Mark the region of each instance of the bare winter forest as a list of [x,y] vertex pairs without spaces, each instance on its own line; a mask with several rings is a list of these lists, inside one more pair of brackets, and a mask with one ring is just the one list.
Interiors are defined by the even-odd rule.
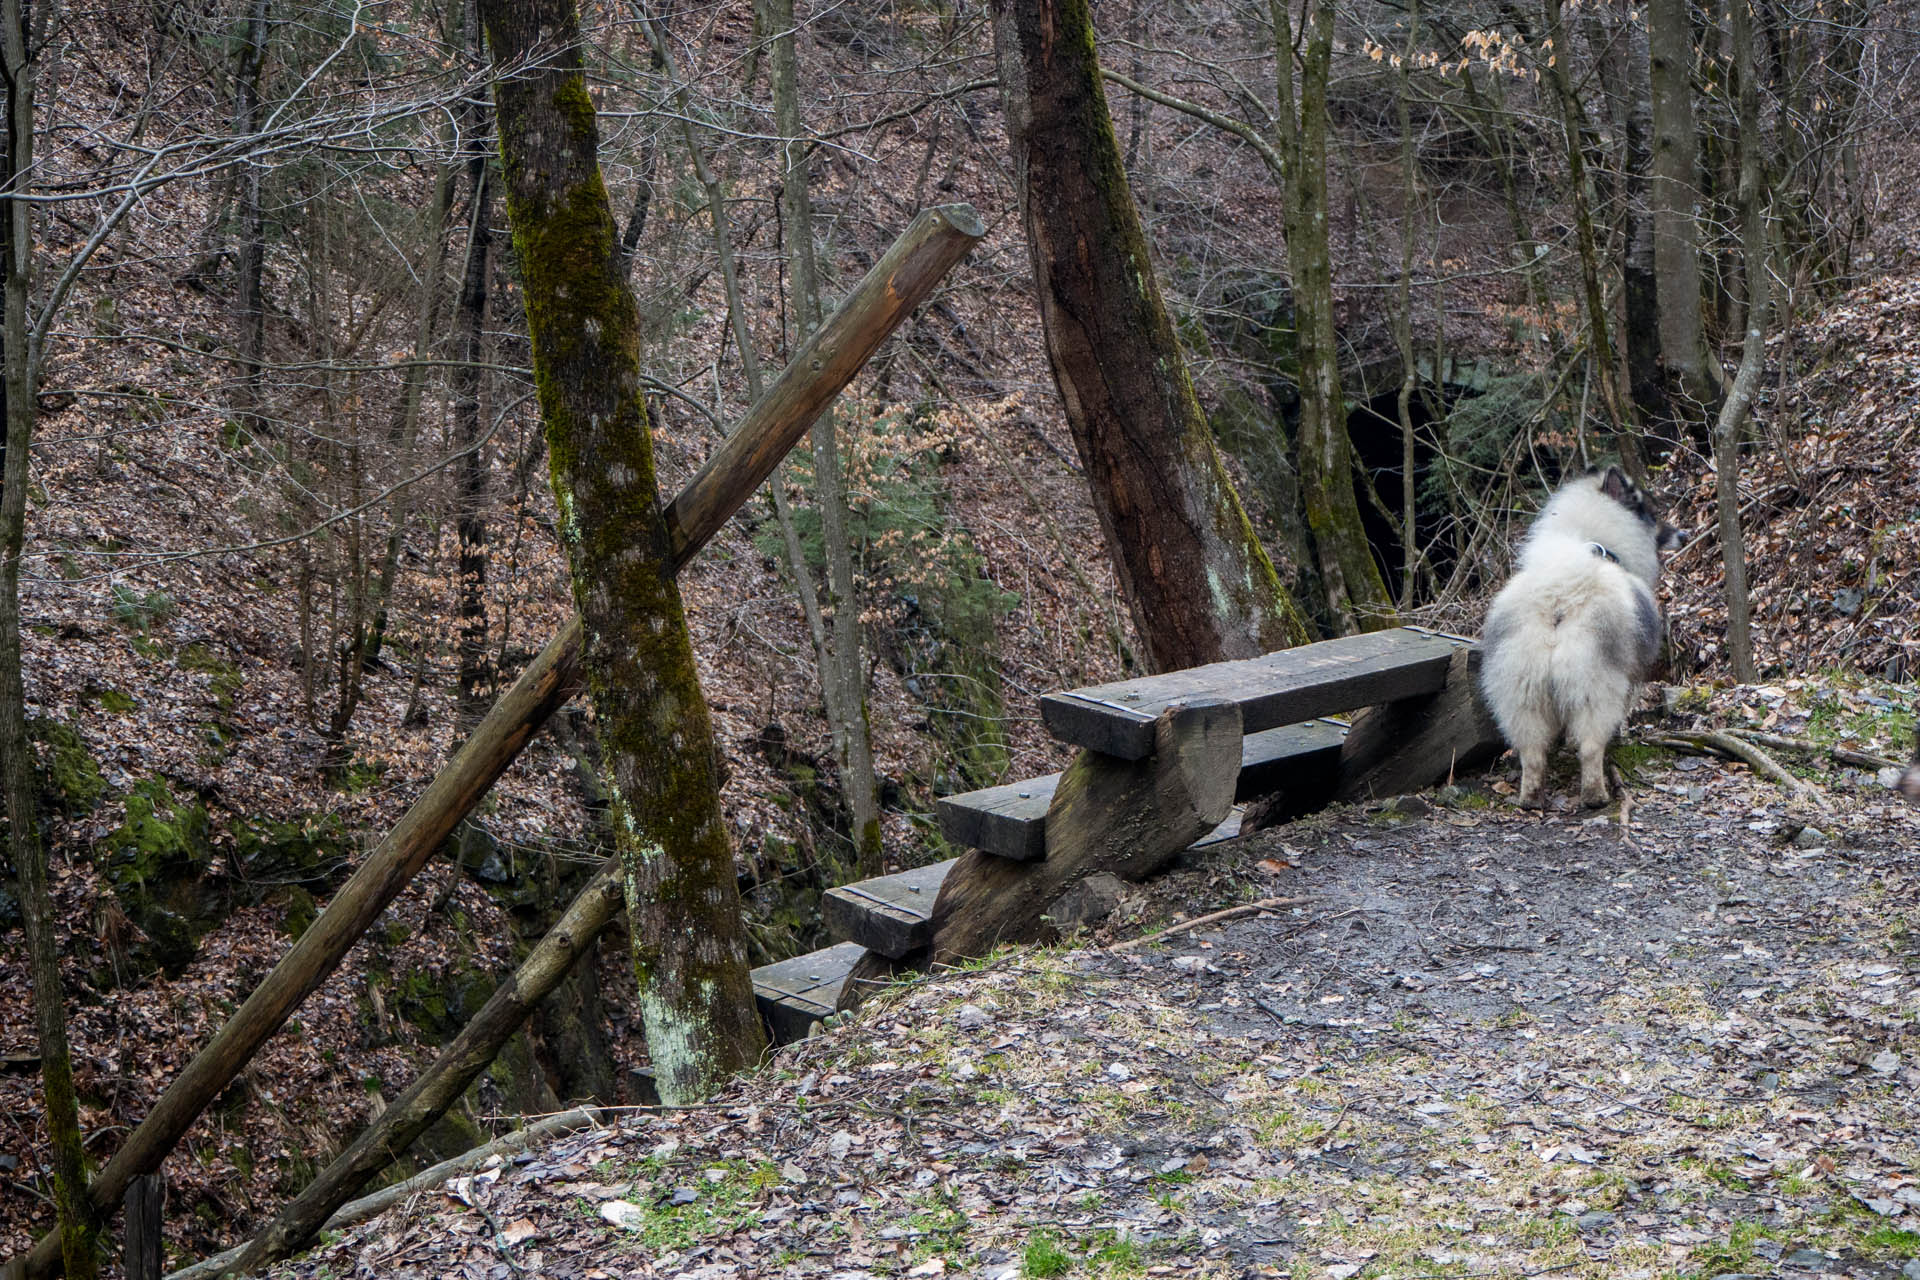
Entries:
[[[1040,724],[1039,695],[1406,623],[1472,636],[1533,510],[1564,477],[1617,462],[1690,536],[1665,567],[1664,726],[1620,753],[1702,751],[1699,729],[1742,725],[1807,777],[1793,744],[1817,746],[1839,805],[1883,804],[1880,769],[1913,756],[1920,555],[1920,149],[1915,138],[1920,15],[1898,0],[1387,0],[666,4],[627,0],[0,0],[0,326],[6,431],[0,477],[0,1252],[30,1276],[119,1266],[121,1196],[164,1162],[168,1269],[251,1240],[467,1029],[503,1029],[401,1161],[354,1175],[367,1190],[571,1105],[694,1101],[763,1049],[744,970],[823,947],[822,889],[952,858],[935,800],[1060,769],[1073,757]],[[774,470],[690,534],[724,440],[822,362],[806,342],[937,208],[951,254]],[[356,871],[388,853],[414,865],[285,1006],[279,1031],[163,1096],[281,960]],[[501,994],[555,927],[589,962],[559,969],[523,1028]],[[876,1274],[940,1274],[904,1245]],[[312,1238],[282,1221],[270,1262]],[[475,773],[434,782],[467,741]],[[1455,779],[1499,802],[1509,780]]]

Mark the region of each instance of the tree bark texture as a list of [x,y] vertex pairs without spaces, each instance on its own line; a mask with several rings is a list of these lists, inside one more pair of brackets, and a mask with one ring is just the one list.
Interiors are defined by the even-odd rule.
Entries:
[[[249,164],[242,169],[238,184],[240,200],[239,231],[235,276],[237,317],[239,321],[242,385],[237,417],[243,429],[254,436],[269,431],[263,408],[265,333],[264,275],[265,231],[261,166]],[[269,0],[251,0],[236,67],[234,126],[237,137],[251,136],[258,127],[260,88],[266,54]]]
[[493,676],[488,640],[486,589],[488,566],[486,515],[489,472],[483,450],[482,393],[488,287],[492,266],[490,213],[493,195],[487,142],[492,131],[491,114],[477,107],[468,118],[470,152],[466,163],[469,193],[468,224],[461,283],[456,310],[460,362],[452,372],[454,443],[467,451],[457,469],[456,523],[459,561],[458,718],[463,730],[480,720]]
[[1296,447],[1303,505],[1332,616],[1343,633],[1396,625],[1393,607],[1363,526],[1354,480],[1354,461],[1340,380],[1338,340],[1334,322],[1326,172],[1328,124],[1327,91],[1331,63],[1334,17],[1333,0],[1316,0],[1306,34],[1297,109],[1292,84],[1291,26],[1285,2],[1273,3],[1281,151],[1287,170],[1286,230],[1292,277],[1301,408]]
[[1001,86],[1049,356],[1110,552],[1145,652],[1158,670],[1255,655],[1310,639],[1304,621],[1255,535],[1216,452],[1160,292],[1127,181],[1101,84],[1087,0],[995,1],[993,8]]
[[[221,1030],[187,1065],[88,1188],[96,1213],[116,1209],[131,1177],[157,1169],[205,1106],[219,1094],[301,1002],[315,989],[507,768],[550,715],[579,691],[583,630],[577,615],[553,637],[425,790]],[[713,536],[759,486],[818,414],[985,231],[977,216],[965,205],[923,211],[783,372],[665,513],[676,572]],[[58,1233],[38,1240],[26,1261],[29,1280],[56,1274],[61,1264]]]
[[1661,354],[1687,422],[1703,426],[1717,400],[1717,390],[1708,373],[1703,321],[1697,206],[1702,201],[1698,173],[1698,136],[1694,117],[1691,75],[1694,59],[1694,41],[1687,0],[1650,0],[1646,10],[1653,139],[1651,198]]
[[1753,58],[1753,29],[1748,0],[1730,0],[1740,171],[1737,199],[1740,205],[1747,311],[1741,363],[1718,416],[1713,433],[1716,474],[1716,506],[1725,575],[1725,597],[1728,609],[1727,642],[1736,678],[1743,683],[1756,683],[1758,676],[1751,635],[1751,605],[1738,497],[1739,451],[1742,428],[1764,370],[1769,301],[1767,212],[1763,185],[1759,93]]
[[692,1102],[759,1057],[766,1044],[753,996],[731,844],[720,808],[716,745],[677,586],[671,542],[655,486],[650,425],[640,370],[638,309],[625,280],[611,208],[599,169],[597,120],[582,70],[577,19],[571,0],[481,0],[481,13],[497,70],[495,93],[509,219],[524,289],[535,373],[560,519],[585,634],[584,671],[596,713],[619,856],[623,863],[633,956],[649,1053],[664,1101]]
[[1625,83],[1620,87],[1626,160],[1622,268],[1623,296],[1622,342],[1630,395],[1653,462],[1661,462],[1676,444],[1670,425],[1672,410],[1660,361],[1659,278],[1656,235],[1650,203],[1652,111],[1646,59],[1639,56],[1638,44],[1646,37],[1632,27],[1617,37],[1627,45],[1626,56],[1615,61]]
[[[7,823],[7,852],[17,880],[40,1045],[45,1116],[53,1157],[53,1184],[59,1246],[68,1274],[84,1278],[97,1274],[97,1213],[89,1202],[69,1045],[48,857],[38,835],[33,747],[27,732],[19,594],[38,377],[30,346],[29,294],[33,271],[32,204],[18,198],[8,200],[0,214],[0,276],[4,277],[0,339],[3,343],[4,444],[0,449],[0,781]],[[31,17],[23,0],[6,0],[0,9],[0,58],[4,58],[5,136],[0,158],[0,189],[10,196],[24,196],[32,185],[37,53],[44,45],[47,6]]]

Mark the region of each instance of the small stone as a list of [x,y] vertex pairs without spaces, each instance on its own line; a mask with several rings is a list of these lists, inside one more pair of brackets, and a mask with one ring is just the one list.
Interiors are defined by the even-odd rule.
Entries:
[[1898,1070],[1900,1063],[1900,1056],[1891,1049],[1885,1049],[1873,1057],[1868,1064],[1871,1070],[1879,1074],[1891,1074]]
[[1601,1232],[1610,1229],[1616,1221],[1614,1214],[1603,1211],[1591,1211],[1581,1214],[1576,1220],[1576,1226],[1583,1233]]
[[1393,798],[1388,805],[1387,811],[1408,818],[1428,817],[1433,811],[1433,804],[1419,795],[1402,795]]
[[1787,1255],[1781,1259],[1782,1265],[1802,1269],[1823,1269],[1828,1259],[1824,1252],[1812,1249],[1801,1249]]
[[1908,1280],[1920,1280],[1920,1258],[1916,1258],[1907,1261],[1902,1269],[1901,1275]]
[[641,1206],[630,1201],[618,1200],[610,1200],[602,1203],[598,1210],[599,1216],[617,1227],[628,1227],[644,1219],[646,1212]]
[[1113,913],[1125,889],[1125,883],[1110,873],[1100,872],[1082,879],[1069,887],[1054,900],[1045,913],[1057,929],[1064,933],[1098,924]]
[[956,1019],[957,1024],[962,1030],[977,1030],[990,1024],[991,1018],[987,1011],[977,1005],[965,1003],[958,1012]]
[[1817,828],[1809,826],[1804,827],[1793,836],[1791,842],[1794,847],[1802,849],[1809,849],[1826,845],[1830,838],[1823,832]]

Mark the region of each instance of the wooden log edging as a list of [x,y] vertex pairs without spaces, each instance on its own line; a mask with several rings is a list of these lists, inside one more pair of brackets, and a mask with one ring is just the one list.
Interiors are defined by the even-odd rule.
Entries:
[[[131,1178],[156,1170],[201,1112],[326,977],[512,762],[547,719],[579,689],[583,632],[576,613],[487,714],[460,749],[209,1044],[189,1062],[89,1186],[89,1199],[103,1219],[116,1212]],[[859,283],[834,315],[818,329],[664,514],[676,571],[712,538],[879,346],[984,234],[984,226],[970,206],[961,204],[924,210]],[[57,1232],[46,1235],[25,1256],[27,1280],[57,1275],[62,1266]]]

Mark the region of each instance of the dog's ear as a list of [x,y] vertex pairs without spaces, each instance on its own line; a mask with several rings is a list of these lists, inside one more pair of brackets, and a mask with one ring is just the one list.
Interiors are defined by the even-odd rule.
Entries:
[[1606,469],[1601,481],[1601,491],[1608,497],[1625,505],[1631,506],[1636,505],[1638,498],[1637,491],[1629,479],[1619,467],[1611,466]]

